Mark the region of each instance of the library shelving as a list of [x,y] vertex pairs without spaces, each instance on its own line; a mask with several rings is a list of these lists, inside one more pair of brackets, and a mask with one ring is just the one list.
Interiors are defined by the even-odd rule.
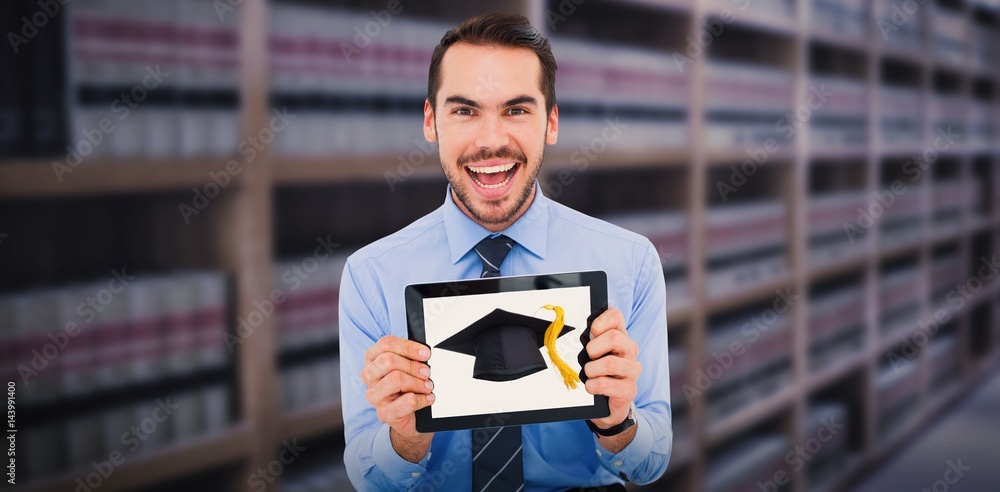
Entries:
[[[7,297],[98,281],[115,267],[171,279],[178,273],[209,272],[225,281],[225,330],[238,340],[222,366],[38,404],[37,427],[80,425],[61,403],[83,402],[99,413],[117,408],[96,398],[126,405],[223,386],[227,390],[225,426],[186,433],[136,454],[99,483],[102,491],[168,489],[299,490],[320,483],[333,491],[346,487],[335,313],[339,262],[354,249],[393,231],[438,206],[445,192],[435,147],[417,142],[429,52],[444,29],[481,10],[521,11],[552,41],[560,67],[589,71],[586,77],[560,79],[561,143],[547,150],[540,180],[546,194],[577,209],[637,229],[654,239],[664,263],[674,386],[675,438],[671,464],[660,482],[631,490],[728,490],[785,475],[774,490],[840,490],[855,484],[1000,366],[1000,281],[978,277],[982,262],[1000,249],[1000,11],[974,0],[928,0],[906,19],[894,18],[890,0],[771,0],[620,1],[500,0],[478,3],[443,0],[408,3],[369,41],[391,57],[344,64],[337,49],[325,61],[337,75],[310,77],[301,47],[307,39],[350,43],[386,2],[244,0],[232,9],[200,18],[202,25],[233,29],[231,80],[238,99],[238,133],[212,155],[99,155],[65,172],[54,171],[50,154],[0,157],[0,257]],[[749,348],[738,362],[746,377],[711,377],[721,340],[758,318],[774,330],[766,347],[739,337]],[[26,483],[26,490],[73,490],[96,469],[64,456]],[[783,456],[818,433],[817,422],[831,415],[846,427],[809,467],[795,468]],[[232,151],[272,126],[272,110],[288,104],[298,129],[271,133],[275,143],[249,154]],[[306,445],[302,459],[274,471],[280,453],[291,441]],[[277,289],[293,301],[266,313],[261,307]],[[708,389],[690,394],[682,390],[708,374]],[[76,252],[21,241],[71,242]],[[626,126],[619,139],[605,129],[618,116]],[[79,1],[89,13],[113,1]],[[741,453],[756,456],[752,467],[733,458]]]

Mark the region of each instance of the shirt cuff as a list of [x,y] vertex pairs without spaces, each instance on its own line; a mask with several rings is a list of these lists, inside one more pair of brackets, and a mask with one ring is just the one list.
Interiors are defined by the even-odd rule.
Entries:
[[652,430],[649,424],[640,411],[636,410],[635,414],[636,424],[636,433],[632,441],[622,450],[618,454],[613,454],[601,447],[597,440],[598,436],[594,434],[596,452],[603,467],[613,474],[628,482],[634,470],[642,464],[649,456],[652,450],[653,440]]
[[396,483],[408,490],[426,471],[426,467],[431,455],[430,450],[420,462],[416,463],[409,462],[400,456],[392,446],[390,436],[390,427],[383,424],[377,432],[372,446],[373,458],[377,467],[388,479],[392,483]]

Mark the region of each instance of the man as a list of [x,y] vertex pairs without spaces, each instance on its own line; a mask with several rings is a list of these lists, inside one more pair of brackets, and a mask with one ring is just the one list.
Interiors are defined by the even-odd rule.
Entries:
[[[646,238],[566,208],[542,195],[536,180],[545,146],[557,142],[558,114],[554,90],[555,62],[548,42],[521,15],[487,14],[469,19],[445,35],[432,56],[423,128],[426,139],[439,144],[440,163],[450,184],[444,205],[398,232],[361,249],[349,258],[342,278],[340,309],[342,383],[346,441],[345,462],[352,483],[360,490],[565,490],[580,487],[623,490],[622,482],[650,483],[662,475],[669,459],[672,437],[670,417],[664,280],[658,254]],[[414,411],[434,404],[433,375],[427,364],[431,349],[408,339],[403,294],[405,285],[494,276],[520,275],[600,269],[608,273],[610,309],[594,319],[586,349],[593,361],[585,365],[587,392],[609,396],[610,414],[607,418],[500,428],[485,442],[474,442],[472,431],[416,433]],[[504,255],[489,262],[483,244],[506,244]],[[504,463],[485,463],[502,445],[511,447]]]

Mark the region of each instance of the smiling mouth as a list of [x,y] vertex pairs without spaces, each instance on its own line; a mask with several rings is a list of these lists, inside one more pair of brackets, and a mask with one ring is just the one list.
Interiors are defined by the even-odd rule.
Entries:
[[509,163],[498,164],[490,166],[480,166],[476,167],[470,166],[465,166],[466,171],[477,185],[485,189],[498,189],[502,188],[508,184],[516,173],[520,164],[516,162],[507,162]]

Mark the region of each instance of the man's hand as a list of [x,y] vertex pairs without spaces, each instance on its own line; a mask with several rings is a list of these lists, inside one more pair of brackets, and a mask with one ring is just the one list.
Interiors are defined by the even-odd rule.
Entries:
[[[610,308],[594,320],[590,328],[592,337],[585,347],[591,360],[583,368],[588,378],[585,384],[587,392],[594,395],[606,395],[609,400],[610,416],[605,418],[590,420],[599,428],[606,429],[622,423],[626,418],[637,391],[637,380],[642,370],[641,365],[637,360],[639,346],[628,336],[623,316],[619,310]],[[599,438],[600,445],[613,452],[618,452],[630,443],[635,434],[635,426],[617,436]]]
[[419,434],[415,428],[415,411],[430,405],[434,398],[429,366],[425,362],[430,358],[430,350],[426,345],[389,335],[382,338],[365,353],[365,366],[361,373],[361,379],[367,387],[366,398],[375,408],[380,421],[390,426],[390,437],[393,447],[402,458],[415,463],[423,459],[429,449],[434,434]]

